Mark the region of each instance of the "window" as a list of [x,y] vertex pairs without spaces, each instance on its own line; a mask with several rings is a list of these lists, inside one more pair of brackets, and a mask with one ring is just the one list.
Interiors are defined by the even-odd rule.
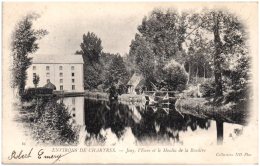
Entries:
[[75,111],[76,110],[74,106],[72,109],[72,111]]
[[46,70],[49,70],[51,68],[48,66],[46,66]]
[[74,112],[73,115],[74,118],[76,116]]
[[72,73],[72,77],[73,76],[76,74]]
[[72,85],[72,90],[75,90],[75,85]]
[[63,85],[60,85],[60,90],[63,90]]
[[36,73],[33,73],[33,77],[37,76],[36,75]]
[[50,75],[49,71],[47,74],[46,72],[46,77],[49,77]]
[[71,70],[74,70],[74,66],[71,66]]
[[75,81],[75,79],[72,79],[72,83],[76,82]]
[[59,70],[62,70],[63,68],[63,66],[59,66]]
[[50,81],[50,79],[47,79],[47,83],[51,82]]
[[33,70],[36,70],[36,66],[33,66]]
[[63,73],[60,73],[59,76],[62,77],[63,77]]
[[63,79],[60,79],[60,83],[63,83]]

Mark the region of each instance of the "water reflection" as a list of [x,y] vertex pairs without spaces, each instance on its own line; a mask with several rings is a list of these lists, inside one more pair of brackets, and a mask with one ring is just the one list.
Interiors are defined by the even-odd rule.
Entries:
[[[224,139],[223,133],[225,132],[223,128],[229,128],[232,124],[225,127],[223,122],[216,122],[212,120],[200,118],[187,114],[183,114],[174,109],[174,105],[168,104],[164,104],[153,106],[145,104],[130,103],[124,104],[117,101],[110,101],[94,100],[81,97],[77,97],[75,98],[65,98],[63,101],[70,109],[75,121],[75,123],[82,126],[81,134],[83,143],[86,145],[112,145],[119,144],[123,142],[130,142],[137,145],[164,144],[168,145],[179,144],[185,144],[191,141],[196,141],[198,136],[200,141],[205,139],[209,144],[222,143]],[[225,131],[227,132],[226,137],[234,138],[236,131],[241,131],[241,126],[239,125]],[[207,138],[203,138],[205,134]]]
[[62,98],[61,101],[62,102],[67,106],[73,119],[73,122],[77,124],[78,125],[85,125],[84,114],[84,98],[82,97],[70,97],[68,98]]
[[223,142],[223,122],[221,121],[216,121],[217,135],[217,142],[218,144],[222,144]]

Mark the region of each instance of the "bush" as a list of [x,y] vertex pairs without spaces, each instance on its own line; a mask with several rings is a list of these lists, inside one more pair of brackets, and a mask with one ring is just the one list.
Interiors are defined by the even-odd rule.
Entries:
[[39,94],[52,94],[53,90],[48,88],[40,87],[38,88],[29,88],[24,92],[28,95]]
[[165,88],[169,90],[176,90],[181,91],[185,89],[188,78],[188,75],[185,70],[179,63],[174,60],[171,60],[169,63],[164,66],[162,76],[163,81],[165,84]]
[[78,143],[78,131],[76,127],[72,124],[71,120],[72,118],[68,110],[63,103],[59,103],[56,101],[51,100],[47,102],[43,101],[39,101],[35,106],[35,111],[34,122],[31,123],[32,131],[32,136],[38,143],[42,143],[60,145],[74,145]]
[[48,88],[41,87],[39,88],[30,88],[26,89],[22,97],[22,101],[29,101],[37,97],[38,96],[45,95],[49,95],[53,93],[53,90]]
[[215,93],[215,83],[213,79],[208,79],[203,83],[201,84],[200,88],[200,92],[201,92],[203,97],[213,97]]
[[193,85],[189,85],[187,89],[184,91],[183,91],[185,95],[185,96],[190,97],[194,97],[195,98],[199,97],[198,94],[198,87]]

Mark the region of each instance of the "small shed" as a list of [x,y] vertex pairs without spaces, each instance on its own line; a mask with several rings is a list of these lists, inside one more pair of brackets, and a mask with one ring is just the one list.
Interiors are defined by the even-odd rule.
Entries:
[[45,86],[44,84],[44,88],[53,89],[51,90],[56,90],[56,86],[49,81],[48,82]]
[[130,79],[127,84],[128,93],[131,94],[136,94],[136,89],[138,89],[140,83],[143,79],[144,78],[140,75],[136,73],[134,73],[132,77]]

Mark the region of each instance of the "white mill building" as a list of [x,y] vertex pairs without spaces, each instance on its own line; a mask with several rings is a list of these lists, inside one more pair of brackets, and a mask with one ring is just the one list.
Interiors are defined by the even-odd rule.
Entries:
[[84,85],[83,80],[84,82],[83,69],[83,60],[82,55],[64,55],[60,56],[54,55],[34,55],[33,57],[32,64],[28,70],[27,69],[28,77],[26,84],[26,88],[33,87],[34,87],[33,80],[33,76],[35,75],[39,75],[40,79],[38,86],[38,87],[42,87],[48,83],[49,82],[56,86],[56,90],[67,92],[83,92],[84,90]]

